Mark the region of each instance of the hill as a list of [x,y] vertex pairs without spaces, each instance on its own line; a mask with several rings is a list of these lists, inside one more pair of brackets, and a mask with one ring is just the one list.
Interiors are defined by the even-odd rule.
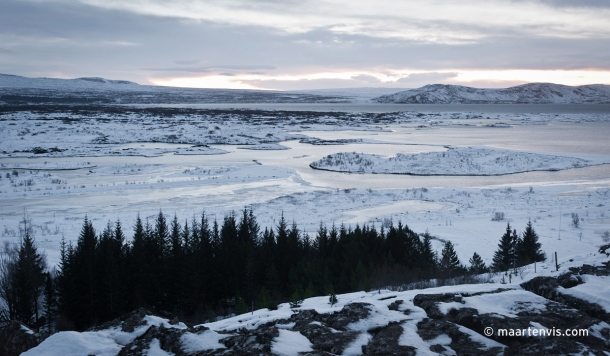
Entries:
[[[601,248],[599,254],[591,254],[563,262],[556,273],[554,263],[539,263],[536,269],[531,265],[521,268],[512,275],[478,276],[480,284],[448,285],[424,289],[404,290],[400,288],[337,295],[336,304],[330,305],[328,296],[309,298],[295,305],[281,304],[276,310],[262,309],[196,326],[185,324],[170,316],[160,317],[142,309],[83,333],[70,331],[54,334],[37,346],[22,354],[28,356],[59,354],[66,356],[94,354],[99,355],[218,355],[222,354],[257,355],[451,355],[495,355],[584,354],[603,355],[610,345],[610,304],[607,279],[610,274],[607,246]],[[35,342],[37,334],[27,328],[16,325],[10,335],[15,339],[27,339]],[[426,284],[434,287],[434,280]],[[407,289],[417,286],[403,286]]]
[[372,99],[373,102],[382,103],[427,104],[540,104],[572,104],[595,103],[610,103],[610,85],[598,85],[570,86],[548,83],[531,83],[502,89],[484,89],[455,85],[434,84],[415,89],[405,90],[392,94],[380,96]]
[[327,94],[292,93],[277,91],[185,88],[143,85],[123,80],[111,80],[95,77],[89,77],[73,79],[38,78],[30,78],[12,75],[0,74],[0,103],[14,104],[35,103],[71,103],[138,104],[186,104],[209,103],[336,103],[349,102],[348,98],[339,95]]

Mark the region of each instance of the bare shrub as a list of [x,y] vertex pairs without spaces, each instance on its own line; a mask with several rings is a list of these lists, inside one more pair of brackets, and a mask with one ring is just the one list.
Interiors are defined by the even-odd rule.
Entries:
[[573,227],[577,228],[579,227],[580,219],[578,214],[576,213],[572,213],[571,215],[572,219],[572,223]]
[[491,220],[494,221],[503,221],[505,216],[504,212],[495,212]]
[[604,242],[610,242],[610,231],[606,231],[602,234],[602,238]]

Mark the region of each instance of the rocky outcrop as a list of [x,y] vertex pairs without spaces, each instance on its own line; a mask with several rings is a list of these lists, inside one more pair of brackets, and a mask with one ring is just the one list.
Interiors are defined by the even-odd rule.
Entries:
[[[525,330],[530,329],[534,325],[540,325],[560,330],[589,329],[591,334],[595,331],[602,321],[592,317],[583,312],[549,300],[544,309],[529,310],[525,309],[517,313],[517,317],[511,318],[496,313],[481,313],[476,309],[467,307],[461,308],[457,307],[450,310],[445,314],[440,311],[438,303],[465,303],[465,299],[474,295],[434,294],[429,295],[421,294],[414,299],[414,304],[423,308],[429,317],[418,323],[418,334],[425,340],[432,340],[443,334],[448,335],[451,339],[449,346],[459,355],[470,355],[474,354],[489,355],[495,355],[503,351],[505,355],[571,354],[590,352],[595,355],[602,355],[609,345],[607,337],[610,333],[610,328],[604,328],[599,338],[591,335],[583,336],[559,337],[539,337],[500,335],[496,332],[500,329]],[[482,344],[478,343],[470,338],[469,334],[460,329],[458,325],[490,338],[506,346],[503,350],[499,348],[493,348],[485,349]],[[490,336],[484,332],[487,327],[493,328],[494,334]],[[498,290],[491,293],[502,294],[507,290]],[[442,345],[434,346],[441,352]]]
[[0,355],[7,356],[17,356],[26,351],[38,345],[42,341],[42,337],[38,334],[29,329],[18,321],[11,321],[5,326],[0,329]]
[[565,273],[557,277],[536,277],[527,282],[520,284],[522,288],[548,299],[578,310],[586,314],[591,317],[610,323],[610,314],[600,305],[563,293],[559,287],[567,290],[583,283],[582,275],[606,276],[610,276],[610,261],[598,266],[593,266],[585,264],[580,267],[574,267],[570,268],[570,272]]

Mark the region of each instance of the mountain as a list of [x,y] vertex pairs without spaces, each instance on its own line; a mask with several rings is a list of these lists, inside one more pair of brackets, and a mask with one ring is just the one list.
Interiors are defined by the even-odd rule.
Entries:
[[[85,332],[64,331],[52,335],[42,342],[38,334],[17,323],[0,336],[0,342],[12,340],[13,349],[3,354],[24,356],[57,355],[69,356],[92,355],[122,356],[149,355],[337,355],[563,355],[569,354],[605,355],[610,346],[610,297],[608,280],[610,276],[609,245],[600,247],[599,254],[577,256],[557,266],[553,263],[541,263],[494,275],[470,276],[470,284],[453,285],[467,280],[447,280],[433,288],[416,289],[400,288],[336,295],[333,305],[327,295],[279,305],[276,310],[261,309],[199,325],[188,325],[169,315],[160,317],[141,309]],[[435,284],[433,280],[409,288]]]
[[39,78],[30,78],[14,75],[0,74],[0,103],[12,104],[45,103],[71,103],[88,104],[92,103],[117,104],[185,104],[212,103],[343,103],[350,102],[349,98],[340,95],[305,93],[296,93],[277,91],[185,88],[143,85],[123,80],[111,80],[95,77],[88,77],[73,79]]
[[451,104],[500,104],[551,103],[555,104],[610,103],[610,85],[589,85],[574,87],[548,83],[533,83],[502,89],[483,89],[454,85],[432,84],[416,89],[405,90],[388,88],[356,88],[289,91],[213,89],[185,88],[143,85],[123,80],[112,80],[96,77],[87,77],[72,79],[40,78],[30,78],[14,75],[0,74],[0,103],[11,104],[68,103],[88,104],[92,103],[115,104],[184,104],[227,103],[366,103]]
[[401,91],[396,93],[372,98],[372,102],[383,103],[428,104],[545,104],[572,104],[595,103],[610,103],[610,85],[598,85],[570,86],[548,83],[531,83],[502,89],[484,89],[455,85],[434,84],[415,89]]
[[371,101],[371,99],[384,95],[394,94],[400,91],[406,90],[406,88],[394,88],[361,87],[357,88],[343,88],[323,89],[301,90],[290,91],[290,93],[297,93],[317,95],[346,97],[353,102],[358,103],[367,103]]

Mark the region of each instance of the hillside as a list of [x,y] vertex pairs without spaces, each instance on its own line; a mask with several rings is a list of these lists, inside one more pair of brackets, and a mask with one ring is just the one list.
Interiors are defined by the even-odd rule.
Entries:
[[186,88],[140,85],[134,82],[91,77],[73,79],[31,78],[12,75],[0,74],[0,103],[16,104],[31,103],[75,103],[136,104],[185,104],[208,103],[325,103],[346,102],[350,101],[345,97],[331,94],[327,95],[302,93],[291,93],[276,91],[251,90],[209,89]]
[[384,103],[429,104],[540,104],[572,104],[595,103],[610,103],[610,85],[599,85],[570,86],[548,83],[531,83],[503,89],[484,89],[455,85],[434,84],[415,89],[407,90],[392,94],[380,96],[372,99],[373,102]]
[[[608,292],[610,268],[606,245],[598,253],[563,261],[557,273],[554,263],[541,263],[521,268],[510,277],[502,275],[479,276],[481,284],[463,284],[411,290],[379,290],[338,295],[336,305],[330,305],[328,296],[305,299],[299,306],[282,304],[275,310],[262,309],[201,325],[187,325],[170,316],[160,317],[142,309],[83,333],[69,331],[55,334],[22,355],[28,356],[58,354],[66,356],[87,355],[217,355],[224,354],[255,355],[473,355],[497,355],[582,354],[603,355],[610,345],[610,301]],[[26,328],[15,325],[11,336],[16,340],[35,341],[38,336]]]

